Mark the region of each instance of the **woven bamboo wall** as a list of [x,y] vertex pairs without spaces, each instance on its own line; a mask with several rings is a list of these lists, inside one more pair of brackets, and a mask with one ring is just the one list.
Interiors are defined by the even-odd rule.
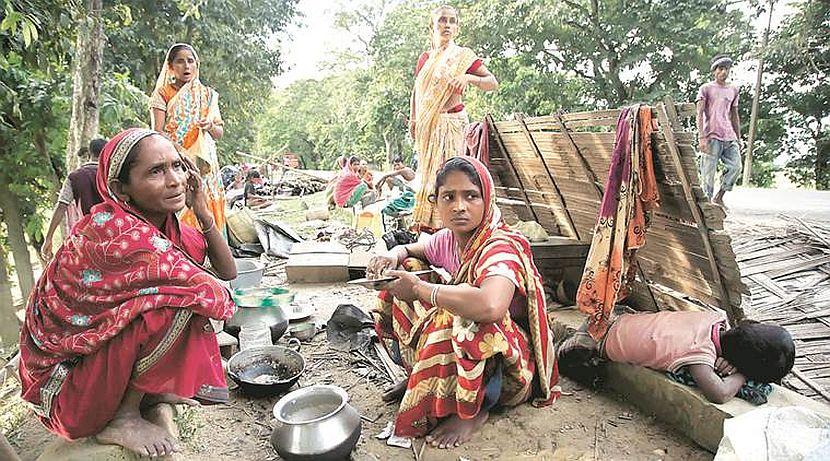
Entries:
[[[723,232],[723,211],[710,203],[700,187],[697,170],[694,132],[684,130],[682,121],[694,114],[694,104],[678,104],[668,100],[651,108],[657,125],[653,136],[654,160],[661,201],[660,208],[654,213],[646,244],[638,253],[638,279],[634,284],[631,300],[638,308],[683,310],[707,308],[725,310],[732,321],[742,318],[741,295],[745,290],[728,235]],[[551,235],[562,235],[590,244],[614,146],[616,121],[621,110],[615,109],[527,118],[517,116],[514,120],[496,121],[489,117],[491,171],[496,182],[499,202],[508,219],[537,220]]]

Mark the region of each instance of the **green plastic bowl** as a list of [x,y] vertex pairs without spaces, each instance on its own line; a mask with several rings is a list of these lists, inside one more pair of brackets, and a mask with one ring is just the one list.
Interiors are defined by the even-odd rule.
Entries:
[[294,300],[295,295],[285,288],[273,287],[269,288],[261,287],[253,287],[251,288],[242,288],[233,290],[232,297],[236,305],[240,307],[271,307],[284,305],[290,303]]

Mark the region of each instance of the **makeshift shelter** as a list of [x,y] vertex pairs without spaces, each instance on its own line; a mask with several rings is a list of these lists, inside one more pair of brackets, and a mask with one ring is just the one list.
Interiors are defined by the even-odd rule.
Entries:
[[[644,247],[637,251],[637,280],[633,282],[629,302],[641,310],[688,310],[713,309],[725,311],[732,322],[742,318],[741,299],[747,291],[742,281],[729,236],[723,230],[724,212],[708,200],[700,186],[695,157],[695,136],[687,119],[694,114],[694,104],[677,104],[668,99],[651,108],[656,125],[652,140],[655,167],[661,202],[659,209],[654,212]],[[515,116],[513,120],[496,121],[487,116],[490,139],[490,169],[497,186],[498,201],[508,220],[538,221],[550,235],[562,236],[552,240],[554,246],[570,241],[584,248],[590,244],[614,146],[616,122],[621,109],[613,109],[536,117]],[[535,252],[543,271],[556,269],[556,261],[545,262],[545,255],[551,253],[550,245],[536,243]],[[585,251],[570,251],[575,256],[581,253],[583,265]]]

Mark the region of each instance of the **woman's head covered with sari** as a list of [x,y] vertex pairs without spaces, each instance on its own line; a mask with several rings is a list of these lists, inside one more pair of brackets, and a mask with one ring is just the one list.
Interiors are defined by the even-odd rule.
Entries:
[[192,45],[185,43],[175,43],[169,48],[165,55],[161,70],[156,80],[155,91],[161,90],[166,85],[176,83],[176,77],[174,69],[174,63],[177,56],[181,51],[189,51],[195,61],[195,68],[194,72],[187,80],[181,83],[185,84],[199,79],[199,73],[200,61],[197,53],[195,49]]
[[467,283],[478,287],[483,279],[496,272],[504,273],[517,284],[517,293],[525,296],[527,303],[527,314],[531,344],[539,377],[539,384],[542,396],[534,402],[539,405],[550,403],[558,397],[558,372],[556,367],[552,333],[549,327],[546,308],[544,290],[540,275],[533,261],[530,244],[524,236],[508,227],[503,221],[501,212],[497,205],[494,182],[486,166],[476,158],[464,156],[449,159],[438,172],[434,196],[443,221],[452,228],[452,205],[441,203],[442,186],[451,172],[463,172],[479,190],[479,199],[470,194],[468,201],[480,200],[480,210],[468,213],[472,221],[480,215],[481,219],[466,227],[462,221],[460,227],[471,228],[468,240],[461,254],[461,266],[452,281],[453,284]]
[[437,7],[430,12],[430,35],[432,48],[436,49],[443,45],[453,41],[458,34],[459,30],[459,15],[458,11],[455,7],[448,5],[442,5]]
[[113,137],[105,146],[100,156],[97,179],[97,185],[104,202],[95,206],[77,225],[46,268],[28,302],[25,322],[21,334],[21,348],[26,350],[28,369],[48,368],[67,359],[93,353],[143,313],[154,309],[181,308],[209,318],[224,319],[232,315],[235,308],[227,290],[201,266],[205,256],[205,239],[194,229],[179,225],[172,211],[161,229],[150,223],[129,197],[115,186],[124,172],[143,160],[138,156],[155,154],[152,143],[145,142],[156,137],[169,144],[157,132],[135,128],[126,130]]

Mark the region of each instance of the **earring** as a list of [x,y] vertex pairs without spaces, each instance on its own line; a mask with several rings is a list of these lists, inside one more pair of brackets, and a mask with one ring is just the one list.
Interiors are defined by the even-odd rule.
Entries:
[[176,82],[176,77],[172,75],[169,78],[170,83],[173,84]]

